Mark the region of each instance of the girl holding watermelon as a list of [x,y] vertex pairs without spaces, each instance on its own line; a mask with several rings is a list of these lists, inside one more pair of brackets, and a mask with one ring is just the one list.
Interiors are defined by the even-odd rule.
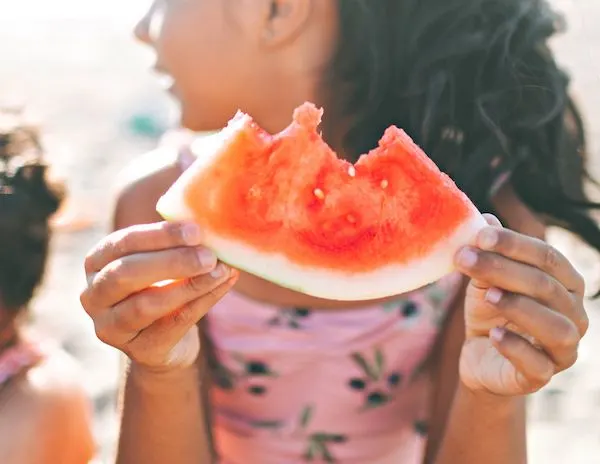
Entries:
[[[472,244],[456,253],[456,268],[461,271],[425,289],[372,305],[316,300],[223,266],[202,244],[202,231],[192,224],[163,224],[155,212],[155,203],[189,163],[189,150],[164,147],[144,158],[144,176],[131,179],[118,198],[113,233],[99,243],[85,260],[88,285],[81,298],[102,340],[124,352],[131,360],[126,380],[118,462],[123,463],[172,463],[271,464],[314,462],[362,463],[513,464],[526,462],[524,397],[547,384],[553,375],[570,367],[577,359],[577,346],[588,325],[583,305],[584,281],[567,259],[543,241],[545,224],[558,223],[600,250],[600,231],[586,211],[595,206],[583,195],[583,133],[578,114],[567,93],[567,78],[558,68],[546,43],[559,24],[544,0],[156,0],[136,30],[138,37],[157,52],[157,71],[172,76],[171,93],[181,102],[183,126],[194,131],[218,130],[240,107],[272,133],[286,126],[293,109],[308,99],[326,107],[331,123],[323,132],[331,145],[350,160],[371,148],[391,123],[405,129],[484,211],[494,211],[505,227],[494,216]],[[175,277],[176,282],[152,285]]]

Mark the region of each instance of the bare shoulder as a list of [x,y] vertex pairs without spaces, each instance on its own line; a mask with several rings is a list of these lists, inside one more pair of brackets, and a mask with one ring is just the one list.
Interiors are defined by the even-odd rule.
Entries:
[[121,174],[118,181],[116,203],[113,213],[113,229],[119,229],[136,224],[149,223],[162,220],[155,210],[155,206],[158,200],[179,176],[181,172],[177,162],[177,150],[171,147],[162,147],[145,154],[132,161]]
[[[81,383],[82,374],[77,364],[71,357],[61,350],[54,350],[39,364],[28,372],[15,387],[3,416],[6,421],[0,421],[0,427],[4,432],[3,448],[14,462],[51,462],[46,459],[59,459],[66,464],[88,463],[95,455],[95,446],[92,431],[92,406]],[[17,446],[27,436],[36,436],[36,449],[25,449],[21,446]],[[11,450],[13,442],[15,447]]]
[[35,417],[43,417],[44,422],[50,418],[55,422],[62,423],[76,421],[82,425],[88,423],[91,415],[91,404],[81,381],[83,374],[73,358],[63,351],[57,349],[47,356],[45,360],[28,372],[20,390],[22,397],[27,400],[34,410],[31,411]]

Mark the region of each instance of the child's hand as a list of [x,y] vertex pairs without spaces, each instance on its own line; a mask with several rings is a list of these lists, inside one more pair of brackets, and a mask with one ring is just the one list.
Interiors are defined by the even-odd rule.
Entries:
[[494,217],[488,217],[491,226],[479,232],[474,246],[460,250],[456,258],[457,267],[471,278],[465,301],[466,339],[461,355],[460,366],[461,380],[468,388],[500,395],[520,395],[534,392],[546,385],[555,374],[572,366],[577,358],[578,343],[588,329],[588,319],[583,306],[584,282],[581,276],[564,256],[544,242],[503,228]]
[[[201,245],[201,231],[194,225],[163,223],[135,226],[113,233],[100,242],[86,258],[85,267],[88,285],[81,297],[82,305],[93,320],[98,337],[104,342],[122,351],[141,366],[163,369],[191,366],[199,354],[199,337],[196,324],[233,285],[237,276],[236,272],[217,262],[215,255]],[[154,284],[171,279],[175,281],[159,285]]]

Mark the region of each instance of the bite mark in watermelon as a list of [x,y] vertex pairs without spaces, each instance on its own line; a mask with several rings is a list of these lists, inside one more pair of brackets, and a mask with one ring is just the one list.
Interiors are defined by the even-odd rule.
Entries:
[[194,220],[205,230],[205,245],[214,250],[221,261],[282,286],[317,297],[335,300],[369,300],[405,293],[437,280],[453,270],[453,257],[458,248],[468,243],[486,222],[468,198],[425,154],[404,131],[393,126],[388,128],[376,148],[352,164],[338,158],[317,132],[323,112],[309,102],[296,109],[292,124],[279,134],[272,135],[264,131],[246,114],[239,112],[220,133],[197,139],[192,148],[198,158],[158,202],[157,211],[168,221]]

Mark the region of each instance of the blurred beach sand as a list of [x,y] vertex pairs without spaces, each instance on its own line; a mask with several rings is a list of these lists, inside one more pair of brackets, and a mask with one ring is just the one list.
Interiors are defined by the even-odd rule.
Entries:
[[[159,126],[172,107],[148,71],[151,65],[151,55],[132,40],[130,31],[138,15],[150,0],[104,0],[100,2],[84,2],[72,0],[21,0],[0,5],[0,103],[25,100],[43,123],[46,145],[57,172],[68,181],[72,200],[67,209],[91,225],[80,230],[59,232],[54,243],[54,253],[44,290],[37,299],[34,312],[36,327],[58,339],[82,363],[86,385],[94,399],[96,414],[95,430],[101,447],[100,462],[110,462],[116,434],[115,393],[118,376],[118,354],[95,340],[92,325],[80,307],[78,296],[84,282],[82,263],[85,253],[107,230],[115,183],[119,171],[135,156],[154,146],[158,140],[150,131],[146,135],[130,130],[132,117],[152,122],[147,116],[159,116]],[[593,326],[582,347],[580,362],[532,400],[529,437],[532,464],[590,464],[600,462],[600,343],[599,305],[591,303],[589,307]],[[592,170],[600,175],[600,64],[600,29],[593,26],[600,23],[600,0],[555,0],[557,7],[566,13],[569,23],[568,34],[554,41],[562,62],[574,77],[574,91],[585,113],[591,140]],[[570,256],[591,281],[599,276],[598,258],[561,233],[552,233],[553,242]]]

